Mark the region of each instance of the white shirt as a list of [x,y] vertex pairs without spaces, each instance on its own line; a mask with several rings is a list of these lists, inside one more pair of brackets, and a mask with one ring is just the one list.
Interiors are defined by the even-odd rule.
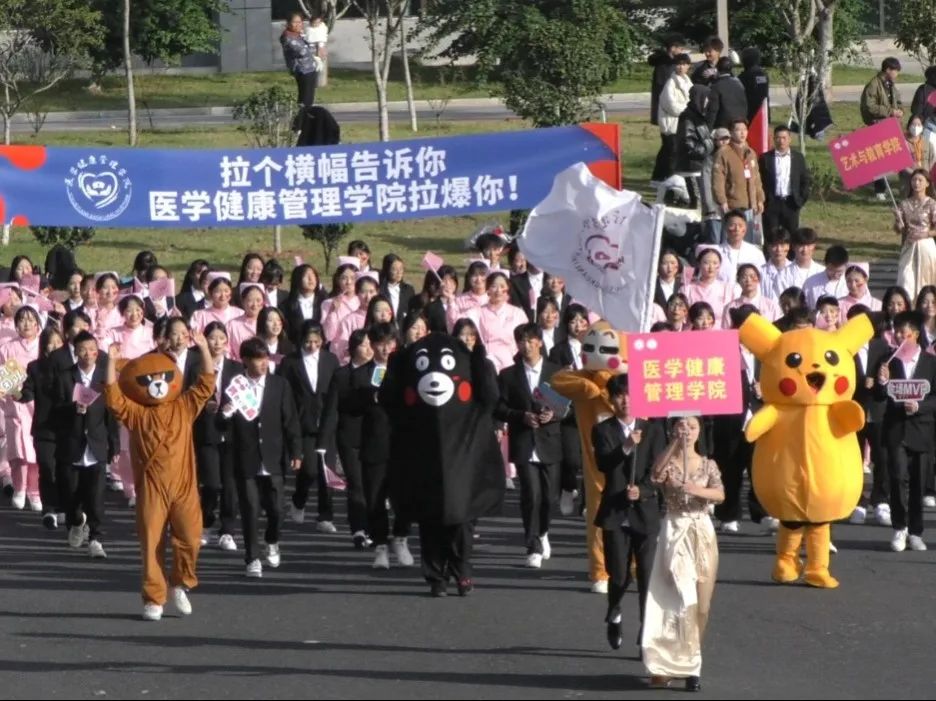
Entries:
[[[542,356],[538,363],[533,366],[528,365],[524,360],[523,364],[525,373],[528,384],[532,394],[538,388],[542,371],[543,361]],[[534,448],[529,460],[537,463],[542,462],[536,452],[534,443]]]
[[315,293],[306,297],[298,297],[300,311],[304,320],[308,320],[314,317],[315,305]]
[[[248,375],[245,375],[249,382],[251,388],[256,396],[258,407],[262,406],[266,377],[265,375],[258,378],[252,378]],[[260,467],[257,473],[258,476],[270,476],[270,475],[262,461],[262,456]],[[254,420],[259,422],[259,416]],[[259,440],[262,442],[262,435]]]
[[780,294],[787,289],[794,287],[803,288],[808,278],[820,273],[824,273],[825,267],[815,261],[811,261],[808,268],[800,268],[795,261],[794,261],[780,272],[777,278],[775,290],[775,295],[778,299]]
[[201,303],[205,298],[205,293],[199,289],[192,289],[192,296],[196,303]]
[[776,290],[777,283],[782,272],[791,265],[788,260],[786,265],[779,269],[773,262],[769,261],[761,268],[761,291],[764,296],[774,301],[778,301],[780,292]]
[[775,152],[776,174],[776,190],[774,194],[779,198],[784,199],[790,195],[790,184],[791,166],[792,158],[791,153],[789,150],[784,154],[780,153],[779,151]]
[[548,356],[555,344],[555,328],[551,329],[541,329],[543,340],[544,355]]
[[867,374],[868,370],[867,365],[868,360],[869,344],[866,344],[860,348],[857,354],[860,364],[863,373]]
[[766,262],[763,253],[756,245],[743,241],[738,249],[731,248],[726,242],[719,247],[722,258],[718,279],[730,283],[735,283],[738,268],[744,264],[753,264],[759,272]]
[[222,356],[220,360],[216,360],[214,365],[215,369],[216,384],[215,389],[215,397],[219,406],[223,405],[222,386],[222,376],[225,357]]
[[189,351],[190,350],[186,349],[177,355],[176,360],[176,364],[179,369],[184,373],[186,362],[187,356]]
[[[531,288],[534,294],[534,300],[539,298],[541,296],[544,282],[544,275],[543,271],[533,274],[528,271],[527,273]],[[535,303],[533,305],[535,308]]]
[[387,291],[395,317],[399,316],[400,287],[400,283],[388,283],[387,287]]
[[664,298],[668,302],[674,293],[675,289],[675,280],[669,283],[659,280],[660,287],[663,293]]
[[[636,428],[636,420],[632,419],[630,423],[625,423],[618,418],[618,423],[623,429],[625,440],[628,439]],[[622,447],[623,455],[630,455],[633,451],[633,447]]]
[[[85,449],[81,460],[73,463],[75,466],[88,467],[95,465],[99,462],[95,457],[93,453],[90,449],[90,445],[87,436],[87,430],[85,430]],[[80,377],[80,381],[83,386],[90,387],[94,370],[92,367],[90,374],[86,374],[79,366],[78,370]]]
[[918,347],[913,357],[908,361],[902,361],[904,369],[905,379],[912,379],[922,351],[922,348]]
[[269,363],[269,371],[270,373],[274,372],[277,364],[272,358],[273,355],[277,355],[278,344],[278,340],[272,343],[267,343],[267,347],[271,356]]
[[84,300],[80,298],[77,301],[70,298],[66,300],[66,302],[70,311],[76,309],[80,307],[84,304]]
[[314,353],[303,353],[303,361],[305,369],[313,393],[317,391],[318,371],[318,366],[321,352],[317,351]]
[[278,307],[278,296],[279,292],[278,288],[273,288],[271,289],[265,289],[267,300],[267,306]]
[[825,270],[820,273],[816,274],[807,279],[803,285],[803,289],[809,308],[814,309],[819,298],[823,296],[829,296],[833,297],[837,300],[847,295],[848,291],[845,275],[841,275],[837,280],[830,280]]
[[574,370],[580,370],[583,368],[582,353],[582,344],[578,339],[570,338],[569,341],[570,347],[572,351],[573,363]]

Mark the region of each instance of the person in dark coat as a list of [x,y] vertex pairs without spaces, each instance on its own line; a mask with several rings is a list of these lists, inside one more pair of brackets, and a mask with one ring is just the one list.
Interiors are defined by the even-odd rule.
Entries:
[[682,174],[698,174],[702,172],[705,161],[714,149],[711,129],[706,118],[706,112],[711,93],[710,88],[695,84],[690,91],[690,101],[685,111],[680,115],[677,130],[677,171]]
[[769,100],[769,78],[761,65],[761,51],[754,47],[748,47],[741,51],[741,59],[744,69],[738,77],[744,88],[747,102],[747,121],[751,122],[765,100]]
[[936,130],[936,66],[930,66],[924,72],[925,82],[918,87],[911,103],[911,115],[920,117],[923,121],[924,128],[930,131]]
[[664,86],[674,72],[674,58],[685,51],[685,41],[681,36],[671,35],[665,39],[663,47],[655,51],[648,57],[647,62],[653,69],[651,84],[651,124],[658,125],[658,109],[660,97]]
[[702,47],[702,51],[705,58],[693,70],[690,76],[693,84],[709,86],[713,83],[718,74],[717,64],[722,54],[725,50],[724,42],[718,36],[712,36],[705,41]]
[[784,125],[775,127],[774,134],[775,148],[762,155],[759,160],[759,168],[766,200],[763,222],[765,231],[770,231],[780,226],[789,231],[795,231],[800,228],[799,223],[800,212],[810,197],[811,177],[804,156],[798,151],[791,148],[792,139],[790,129]]
[[735,122],[739,120],[748,121],[748,103],[744,86],[738,78],[734,77],[732,59],[726,56],[719,59],[717,65],[718,74],[715,80],[710,84],[711,92],[706,109],[706,117],[709,127],[713,129],[721,127],[730,129]]
[[494,433],[492,414],[498,394],[495,378],[488,368],[483,346],[477,343],[471,353],[459,340],[443,334],[432,333],[393,356],[378,399],[393,419],[390,466],[391,494],[397,509],[419,523],[423,574],[434,596],[445,596],[448,579],[454,577],[460,596],[465,596],[473,590],[471,555],[473,520],[500,510],[504,493],[503,465]]

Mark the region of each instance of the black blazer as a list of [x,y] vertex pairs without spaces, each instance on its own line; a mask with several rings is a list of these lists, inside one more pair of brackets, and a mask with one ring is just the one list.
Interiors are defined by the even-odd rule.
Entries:
[[[934,437],[936,406],[936,358],[922,351],[912,379],[927,379],[930,383],[930,393],[919,405],[919,411],[913,415],[907,415],[902,403],[894,402],[887,394],[887,386],[876,382],[875,391],[878,399],[887,399],[883,423],[884,442],[889,451],[895,451],[902,446],[914,452],[929,453],[934,452]],[[905,379],[903,363],[897,357],[889,362],[890,377],[892,380]]]
[[61,422],[60,416],[61,412],[58,406],[58,375],[51,357],[31,361],[26,368],[27,378],[23,385],[20,398],[16,400],[25,403],[34,401],[34,413],[31,431],[31,435],[38,440],[55,440],[57,427]]
[[873,338],[869,344],[867,358],[867,367],[863,367],[857,354],[854,358],[856,379],[856,386],[853,399],[863,407],[866,415],[866,422],[879,423],[883,421],[887,403],[887,398],[878,396],[874,389],[866,387],[866,380],[869,378],[875,382],[882,363],[889,358],[893,351],[883,339]]
[[[297,346],[301,346],[301,330],[303,325],[306,320],[303,316],[298,296],[296,297],[287,297],[284,302],[283,313],[287,320],[288,328],[288,336],[292,343]],[[328,297],[323,289],[318,289],[313,296],[313,313],[309,319],[321,324],[321,308],[322,302]]]
[[[559,418],[537,428],[531,428],[522,421],[525,412],[539,412],[542,405],[535,400],[526,378],[523,361],[519,360],[515,364],[502,370],[498,379],[500,397],[494,413],[495,418],[508,424],[509,448],[509,458],[514,463],[528,463],[534,449],[542,463],[559,463],[562,458],[562,448]],[[539,381],[546,382],[562,367],[544,359]]]
[[272,475],[285,475],[291,460],[302,458],[302,446],[298,418],[292,393],[285,379],[272,374],[267,374],[259,415],[252,421],[248,421],[237,411],[230,419],[235,458],[235,474],[242,479],[253,478],[260,470],[261,464]]
[[[61,409],[61,427],[57,437],[56,458],[71,465],[82,460],[87,445],[98,463],[108,464],[119,451],[119,438],[116,421],[107,409],[103,396],[99,396],[87,409],[84,414],[79,414],[72,398],[75,386],[81,382],[80,369],[75,365],[68,371],[57,375],[57,403]],[[104,386],[107,374],[105,366],[98,362],[92,375],[92,387],[103,395]]]
[[[662,425],[657,421],[635,420],[635,429],[642,432],[641,443],[626,456],[623,451],[624,430],[617,418],[613,416],[593,426],[592,439],[597,468],[605,475],[605,485],[594,524],[605,530],[618,529],[626,520],[629,530],[639,534],[652,535],[658,531],[660,514],[659,489],[651,482],[653,463],[666,450],[666,442]],[[626,491],[632,477],[640,492],[640,500],[636,502],[628,501]]]
[[[225,358],[221,371],[220,384],[222,392],[221,401],[216,411],[210,411],[207,406],[202,411],[197,418],[193,426],[193,434],[196,447],[205,446],[216,446],[223,442],[230,441],[231,421],[225,421],[220,413],[220,408],[225,402],[224,392],[235,377],[244,373],[244,367],[240,362]],[[218,397],[216,392],[212,399]],[[186,374],[186,383],[188,379]]]
[[174,303],[186,320],[189,320],[196,310],[207,308],[207,297],[197,302],[191,290],[184,290],[175,296]]
[[276,354],[284,357],[284,359],[297,351],[296,345],[287,337],[282,337],[278,342]]
[[[416,292],[412,285],[401,281],[400,286],[398,307],[394,312],[394,319],[399,329],[402,331],[403,323],[410,309],[411,302],[416,295]],[[382,281],[379,288],[380,293],[386,296],[389,301],[390,297],[387,282]]]
[[[158,318],[156,307],[151,298],[147,297],[144,300],[144,318],[154,324]],[[167,315],[175,308],[175,297],[167,297],[166,299]]]
[[447,318],[445,307],[440,299],[436,299],[428,304],[424,309],[428,324],[428,329],[430,333],[439,333],[448,334]]
[[333,379],[340,366],[337,356],[322,348],[319,352],[317,385],[313,392],[301,351],[289,356],[276,368],[276,374],[285,379],[291,387],[299,416],[300,427],[303,435],[318,435],[322,428],[327,396]]
[[[791,149],[790,194],[788,199],[797,210],[801,209],[809,199],[811,186],[811,177],[807,167],[805,159],[800,152]],[[759,168],[767,205],[776,202],[776,150],[770,150],[761,156],[759,160]]]
[[[661,307],[665,312],[667,308],[668,300],[658,279],[655,285],[655,290],[653,302]],[[681,276],[679,273],[676,278],[673,290],[674,295],[682,291],[682,285]]]
[[378,464],[387,463],[390,455],[391,425],[390,419],[386,411],[376,400],[378,388],[370,384],[377,363],[372,361],[351,371],[350,378],[350,402],[353,411],[361,416],[361,433],[360,456],[362,463]]
[[529,273],[525,272],[510,278],[510,295],[509,302],[523,310],[531,322],[535,321],[535,310],[531,304],[530,294],[532,290],[532,286],[529,279]]
[[359,448],[362,442],[361,437],[363,415],[360,403],[355,401],[351,380],[355,368],[349,363],[337,369],[334,374],[325,398],[325,406],[320,434],[329,442],[342,450]]

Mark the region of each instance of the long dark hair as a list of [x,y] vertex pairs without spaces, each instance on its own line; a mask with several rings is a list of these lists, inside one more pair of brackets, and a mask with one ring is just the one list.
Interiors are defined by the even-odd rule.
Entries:
[[209,262],[205,259],[196,259],[191,262],[185,274],[182,284],[180,292],[191,292],[196,289],[200,288],[199,283],[200,276],[203,271],[210,268]]
[[291,305],[301,298],[302,290],[302,280],[308,270],[310,270],[315,274],[317,282],[317,287],[314,293],[317,293],[321,288],[321,278],[317,270],[311,264],[302,264],[295,267],[292,271],[290,278],[290,289],[287,298],[287,304]]

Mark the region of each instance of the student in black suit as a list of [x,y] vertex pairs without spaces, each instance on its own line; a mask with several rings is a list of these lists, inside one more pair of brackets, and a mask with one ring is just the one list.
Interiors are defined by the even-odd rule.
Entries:
[[364,329],[356,329],[349,337],[350,362],[336,370],[326,396],[322,432],[328,444],[335,445],[345,475],[348,517],[354,548],[363,550],[371,544],[367,531],[367,504],[365,495],[360,454],[363,416],[362,409],[356,401],[351,381],[353,373],[359,368],[369,363],[373,356],[367,333]]
[[558,501],[562,450],[559,419],[550,408],[535,398],[534,392],[542,382],[548,382],[554,373],[560,370],[559,366],[543,358],[541,331],[535,324],[526,324],[517,327],[513,332],[519,351],[517,362],[501,371],[498,379],[500,397],[494,416],[508,425],[509,458],[516,466],[521,488],[521,508],[527,552],[526,567],[540,568],[544,560],[550,559],[551,551],[548,535],[552,507]]
[[[362,439],[360,454],[371,538],[376,547],[373,565],[374,569],[389,569],[389,538],[391,530],[386,503],[389,495],[388,474],[391,423],[386,411],[377,401],[377,394],[385,374],[389,357],[398,347],[399,339],[396,325],[390,321],[372,325],[366,333],[373,352],[373,360],[351,372],[351,390],[358,409],[362,415]],[[392,550],[399,564],[408,567],[415,563],[407,543],[411,524],[396,513],[392,530],[393,539]]]
[[811,179],[804,156],[798,151],[791,148],[792,135],[789,128],[783,124],[775,128],[774,133],[775,149],[769,151],[760,157],[759,169],[763,183],[763,188],[766,201],[763,217],[764,230],[768,232],[779,226],[794,233],[799,227],[800,212],[810,197]]
[[395,254],[389,253],[383,257],[380,279],[379,293],[389,300],[392,308],[395,320],[402,333],[402,325],[413,299],[416,295],[414,288],[404,281],[405,267],[402,259]]
[[119,451],[119,440],[116,421],[106,407],[103,397],[99,396],[87,404],[74,402],[75,387],[80,384],[99,393],[103,392],[107,375],[106,366],[98,362],[98,346],[96,340],[88,331],[78,333],[73,342],[78,362],[68,371],[57,375],[57,403],[62,409],[61,415],[63,423],[59,432],[57,448],[60,460],[69,465],[68,480],[70,498],[66,512],[69,545],[74,548],[80,548],[86,538],[89,543],[89,553],[92,558],[105,559],[106,554],[101,543],[101,525],[104,515],[105,467]]
[[668,307],[668,303],[673,295],[681,291],[683,267],[682,262],[674,250],[669,248],[662,251],[659,258],[658,272],[653,302],[659,306],[665,311]]
[[[233,378],[245,372],[242,363],[227,358],[228,346],[228,335],[224,324],[215,320],[206,326],[204,333],[214,365],[216,388],[214,395],[206,404],[194,425],[194,435],[203,519],[203,526],[206,531],[216,523],[216,509],[219,509],[220,523],[217,535],[217,545],[221,550],[232,551],[237,549],[234,539],[238,506],[237,484],[235,477],[234,458],[230,423],[219,419],[218,410],[224,402],[224,394]],[[185,383],[188,387],[189,376],[186,370]]]
[[[875,391],[880,398],[887,398],[883,427],[884,441],[887,449],[891,486],[891,514],[894,533],[890,549],[900,553],[908,547],[915,551],[927,550],[922,537],[924,522],[923,518],[924,474],[927,461],[933,458],[936,405],[936,358],[924,352],[918,343],[922,326],[921,315],[917,312],[902,312],[894,318],[895,341],[903,346],[887,365],[882,363],[878,373]],[[922,401],[896,402],[886,394],[889,381],[903,379],[927,380],[930,384],[930,391]]]
[[[151,295],[147,295],[144,299],[144,318],[154,324],[157,319],[168,316],[175,307],[175,296],[168,296],[157,299]],[[159,265],[155,265],[146,271],[145,278],[147,285],[155,281],[170,278],[169,271],[165,268]]]
[[544,273],[543,278],[543,286],[540,298],[551,298],[556,302],[561,318],[565,319],[566,309],[575,302],[565,289],[565,282],[563,278],[548,273]]
[[426,317],[430,332],[448,333],[445,302],[442,294],[444,286],[453,297],[458,291],[458,275],[454,268],[448,265],[442,265],[437,272],[429,271],[425,274],[422,291],[410,300],[410,311],[421,310]]
[[257,321],[257,332],[256,336],[266,344],[270,357],[270,372],[275,372],[277,366],[282,360],[295,352],[296,348],[287,336],[287,323],[286,318],[282,311],[276,307],[266,306],[260,311]]
[[321,323],[321,304],[327,297],[325,290],[321,287],[319,274],[312,265],[304,264],[294,267],[291,275],[290,288],[283,310],[287,319],[288,335],[292,343],[297,346],[301,345],[301,334],[304,322],[309,321]]
[[286,317],[288,295],[280,289],[282,285],[285,275],[285,271],[282,265],[275,259],[269,259],[264,264],[260,279],[260,282],[267,296],[267,305],[278,308]]
[[281,559],[279,545],[286,466],[298,472],[302,461],[302,449],[298,418],[291,389],[283,378],[269,373],[270,353],[266,344],[258,338],[251,338],[241,344],[240,353],[249,387],[259,400],[259,414],[250,421],[227,400],[221,414],[231,422],[237,486],[245,544],[246,576],[262,577],[258,531],[258,522],[261,508],[265,511],[267,519],[266,538],[266,563],[273,568],[279,567]]
[[[856,385],[853,400],[861,405],[865,413],[865,425],[858,434],[859,446],[863,448],[866,442],[869,446],[873,471],[872,486],[869,499],[863,498],[849,519],[852,524],[865,524],[868,508],[873,509],[876,524],[888,527],[892,525],[890,507],[890,480],[887,465],[887,452],[883,439],[883,422],[887,403],[886,398],[878,397],[874,390],[876,377],[882,363],[890,358],[893,350],[877,333],[871,341],[860,349],[855,357]],[[851,319],[862,313],[868,314],[877,331],[883,332],[884,322],[880,314],[871,312],[866,306],[858,304],[849,308],[846,318]]]
[[651,480],[653,464],[666,448],[665,432],[659,422],[637,419],[630,414],[627,374],[614,376],[608,383],[607,390],[615,415],[595,425],[591,432],[597,468],[605,475],[605,485],[594,525],[602,528],[606,568],[609,576],[608,605],[606,619],[608,642],[614,650],[622,645],[622,625],[621,602],[630,580],[630,562],[636,560],[641,624],[643,616],[653,562],[660,515],[660,494]]
[[548,357],[556,345],[566,340],[566,329],[562,323],[558,305],[554,299],[544,295],[537,300],[535,322],[541,330],[543,341],[543,355]]
[[76,309],[67,313],[62,322],[62,331],[65,343],[59,348],[51,353],[50,360],[56,373],[69,370],[77,361],[72,343],[75,337],[82,331],[90,331],[91,319],[83,310]]
[[[531,322],[535,321],[535,312],[536,302],[544,291],[544,273],[524,259],[523,270],[512,274],[510,278],[510,303],[524,310]],[[508,261],[512,271],[518,258],[524,256],[517,246],[513,245],[508,250]]]
[[[177,366],[183,375],[183,391],[195,384],[201,371],[201,353],[191,349],[191,336],[186,321],[180,317],[171,317],[165,321],[165,327],[163,332],[165,351],[175,358]],[[156,327],[154,324],[154,337]]]
[[187,321],[195,311],[206,307],[206,296],[205,292],[208,282],[207,278],[210,271],[210,266],[207,260],[201,259],[196,259],[190,265],[184,277],[181,290],[177,291],[174,301],[176,306]]
[[336,356],[324,349],[324,333],[321,326],[315,321],[306,321],[303,325],[301,337],[301,350],[285,358],[276,373],[287,381],[293,391],[295,403],[298,411],[303,447],[303,464],[298,474],[289,512],[290,519],[296,523],[304,523],[305,508],[311,485],[316,483],[318,496],[318,531],[325,533],[335,533],[336,529],[333,523],[333,504],[318,450],[326,450],[326,464],[334,465],[334,447],[322,430],[327,396],[333,379],[339,368],[339,362]]

